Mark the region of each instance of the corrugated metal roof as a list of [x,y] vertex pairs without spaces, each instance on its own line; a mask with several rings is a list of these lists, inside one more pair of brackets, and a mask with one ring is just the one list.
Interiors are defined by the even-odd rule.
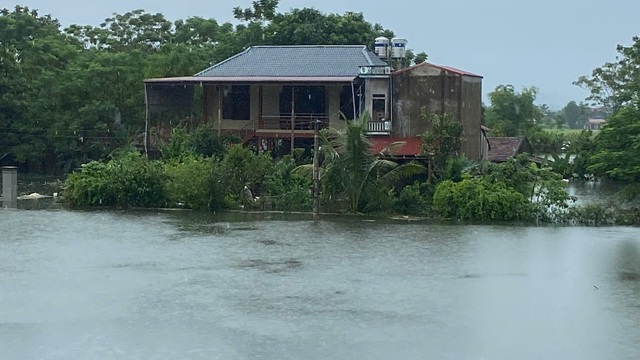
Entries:
[[419,64],[409,67],[398,70],[392,73],[392,75],[396,75],[416,69],[416,68],[426,66],[434,68],[453,74],[457,75],[474,77],[483,78],[482,76],[469,72],[448,66],[437,65],[428,62],[424,62]]
[[489,160],[496,162],[502,162],[507,161],[512,158],[519,154],[521,148],[525,140],[525,137],[486,137],[490,145],[489,156]]
[[195,77],[344,77],[349,76],[356,77],[359,73],[359,66],[386,66],[387,64],[363,45],[299,45],[295,46],[253,46],[238,54],[206,69],[195,75]]
[[156,84],[188,84],[211,83],[348,83],[354,80],[355,76],[330,76],[286,77],[260,77],[256,76],[232,77],[225,77],[191,76],[186,77],[156,78],[143,80],[145,83]]
[[392,150],[390,155],[397,156],[416,156],[420,155],[420,149],[422,142],[419,137],[410,137],[406,138],[398,137],[371,137],[370,140],[372,145],[371,148],[371,152],[376,155],[380,154],[381,151],[391,144],[395,142],[404,142],[404,145],[397,147]]

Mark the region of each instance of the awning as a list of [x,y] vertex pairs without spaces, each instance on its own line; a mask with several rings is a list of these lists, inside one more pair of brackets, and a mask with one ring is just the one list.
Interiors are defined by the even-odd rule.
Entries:
[[395,156],[409,156],[414,157],[420,155],[420,149],[422,142],[420,138],[418,137],[400,138],[402,137],[371,137],[370,140],[372,144],[371,150],[373,154],[378,155],[384,149],[391,144],[395,142],[404,142],[404,145],[394,148],[390,153],[390,155]]
[[339,77],[260,77],[256,76],[246,77],[215,77],[193,76],[189,76],[185,77],[156,78],[143,80],[146,84],[164,84],[171,85],[216,83],[220,84],[237,83],[242,83],[246,84],[251,83],[350,83],[356,78],[355,76]]

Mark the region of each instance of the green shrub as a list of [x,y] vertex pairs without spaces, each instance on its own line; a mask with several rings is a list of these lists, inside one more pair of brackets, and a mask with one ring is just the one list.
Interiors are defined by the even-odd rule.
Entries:
[[65,182],[63,190],[63,195],[70,206],[76,208],[83,208],[104,205],[114,206],[116,202],[116,196],[108,165],[97,161],[93,161],[82,166],[82,171],[73,173],[68,176]]
[[166,185],[167,193],[170,204],[184,203],[188,207],[192,209],[196,209],[219,208],[224,207],[224,196],[222,187],[216,185],[214,170],[219,169],[219,163],[213,158],[205,158],[200,156],[192,155],[183,158],[181,161],[174,161],[170,162],[165,165],[165,171],[167,176]]
[[393,211],[396,199],[395,198],[395,191],[389,186],[390,185],[379,179],[365,183],[365,190],[363,191],[360,199],[359,210],[364,213],[388,213]]
[[242,191],[246,185],[252,192],[253,196],[258,196],[263,194],[265,177],[273,172],[273,162],[271,157],[267,153],[256,154],[250,150],[239,145],[232,145],[229,149],[227,154],[221,164],[222,168],[221,170],[225,175],[223,181],[231,197],[235,199],[239,198]]
[[436,188],[433,200],[433,208],[435,212],[444,217],[465,220],[522,220],[529,216],[530,204],[524,196],[516,190],[509,188],[503,183],[493,183],[485,178],[470,178],[457,183],[449,180],[440,183]]
[[414,184],[405,186],[397,197],[395,204],[395,211],[401,214],[412,215],[422,215],[428,212],[432,201],[433,193],[433,187],[426,183],[421,183],[416,181]]
[[265,189],[271,203],[271,206],[277,210],[286,211],[296,211],[311,210],[312,198],[310,192],[312,185],[311,180],[293,171],[296,167],[296,163],[291,156],[286,156],[275,164],[273,172],[265,177]]
[[74,207],[86,207],[99,205],[123,208],[132,207],[153,207],[164,206],[167,200],[164,188],[164,172],[160,162],[149,161],[134,151],[124,151],[105,164],[96,162],[83,165],[81,172],[72,174],[66,179],[64,194],[69,204]]

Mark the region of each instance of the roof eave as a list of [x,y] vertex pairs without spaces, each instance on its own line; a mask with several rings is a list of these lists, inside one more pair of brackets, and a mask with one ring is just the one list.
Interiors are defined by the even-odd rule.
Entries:
[[179,77],[165,78],[145,79],[144,84],[154,84],[177,85],[194,84],[217,83],[217,84],[234,83],[352,83],[356,78],[356,76],[332,76],[286,77],[260,77],[256,76],[242,77],[219,77],[192,76],[188,77]]

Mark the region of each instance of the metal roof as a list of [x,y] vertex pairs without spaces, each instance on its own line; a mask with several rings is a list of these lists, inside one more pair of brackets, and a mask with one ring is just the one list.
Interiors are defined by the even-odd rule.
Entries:
[[422,140],[418,137],[370,137],[371,147],[371,151],[374,155],[378,155],[388,146],[393,143],[402,143],[402,145],[393,149],[389,155],[394,156],[399,156],[414,157],[420,155],[421,151]]
[[218,76],[214,77],[206,76],[188,76],[186,77],[156,78],[143,80],[148,84],[170,84],[174,85],[185,84],[216,83],[222,84],[227,83],[287,83],[291,84],[300,83],[351,83],[355,78],[355,76],[311,76],[303,77],[299,76],[295,77],[275,77],[255,76],[233,77],[224,77]]
[[208,68],[198,73],[194,77],[237,77],[241,78],[250,77],[285,78],[306,77],[350,77],[354,78],[359,75],[359,66],[386,66],[387,64],[363,45],[298,45],[296,46],[252,46],[242,52]]
[[486,137],[490,145],[489,155],[489,159],[494,162],[502,162],[507,161],[517,155],[524,150],[523,146],[527,140],[525,137]]

